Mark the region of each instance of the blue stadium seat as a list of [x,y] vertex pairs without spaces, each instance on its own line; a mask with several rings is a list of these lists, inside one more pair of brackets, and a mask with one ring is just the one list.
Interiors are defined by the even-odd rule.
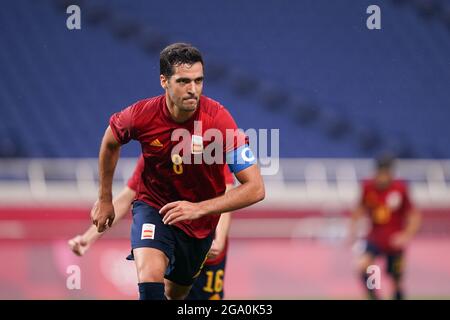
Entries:
[[[382,2],[382,30],[369,31],[365,26],[366,10],[371,1],[361,0],[356,6],[352,0],[332,2],[318,1],[289,2],[248,0],[238,4],[231,1],[218,4],[207,0],[197,0],[186,7],[182,0],[159,3],[138,0],[130,2],[115,0],[81,1],[49,0],[45,1],[19,0],[3,4],[0,13],[0,71],[0,130],[0,156],[47,157],[96,157],[101,139],[111,114],[140,99],[162,93],[159,83],[158,51],[169,43],[177,41],[192,42],[204,52],[206,63],[205,93],[220,101],[228,108],[242,128],[281,128],[281,157],[367,157],[387,148],[395,149],[405,157],[450,157],[448,145],[450,109],[449,33],[444,22],[450,11],[445,1],[425,0],[414,2],[397,0]],[[77,3],[82,7],[82,30],[70,31],[65,27],[67,5]],[[140,146],[134,144],[124,149],[123,156],[136,156]],[[419,12],[425,13],[433,19],[423,19]],[[20,145],[11,149],[11,143]]]

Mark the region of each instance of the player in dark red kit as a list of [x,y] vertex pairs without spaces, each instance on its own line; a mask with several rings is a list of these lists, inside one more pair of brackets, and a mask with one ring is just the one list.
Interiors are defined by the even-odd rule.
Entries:
[[364,181],[362,187],[362,196],[359,206],[353,211],[350,234],[353,239],[356,233],[356,222],[367,213],[370,221],[370,230],[366,239],[365,253],[360,257],[358,265],[359,272],[370,299],[379,299],[375,288],[370,288],[367,284],[368,275],[367,268],[374,263],[375,257],[382,256],[386,258],[387,272],[393,280],[394,288],[394,299],[404,299],[402,278],[404,267],[404,250],[420,226],[421,216],[419,212],[412,204],[406,184],[402,181],[393,179],[392,167],[394,159],[389,156],[384,156],[377,160],[377,170],[375,176],[372,180]]
[[[115,216],[112,200],[112,181],[121,146],[133,139],[140,142],[144,159],[144,169],[133,205],[133,220],[131,234],[132,257],[135,261],[138,276],[140,299],[184,299],[188,294],[194,280],[205,260],[211,246],[213,234],[218,222],[220,214],[242,208],[264,199],[264,184],[254,157],[243,134],[239,133],[235,122],[226,109],[216,101],[202,95],[203,81],[203,60],[199,50],[187,44],[177,43],[167,47],[160,53],[160,82],[165,91],[163,95],[139,101],[112,116],[101,145],[99,157],[99,190],[98,209],[91,216],[100,233],[111,226]],[[225,194],[225,178],[223,171],[226,163],[241,184]],[[198,160],[212,145],[215,157],[213,162],[206,158]],[[212,131],[216,139],[209,139]]]
[[[213,242],[208,254],[208,258],[195,281],[187,298],[189,300],[214,300],[223,299],[224,295],[224,289],[225,267],[228,244],[228,236],[231,220],[231,213],[223,213],[220,217],[216,230]],[[114,207],[116,216],[112,225],[115,225],[126,216],[129,212],[136,195],[137,190],[144,168],[144,158],[141,156],[138,161],[132,175],[123,189],[113,200]],[[92,225],[83,234],[75,236],[68,241],[69,248],[78,256],[83,256],[89,249],[104,233],[98,233],[96,226]],[[234,183],[233,176],[226,165],[224,172],[226,182],[227,190],[231,189]],[[98,202],[92,208],[93,213],[97,208]]]

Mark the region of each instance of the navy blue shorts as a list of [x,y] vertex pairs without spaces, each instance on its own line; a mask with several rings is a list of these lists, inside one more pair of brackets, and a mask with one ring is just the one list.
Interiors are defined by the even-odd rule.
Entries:
[[162,217],[157,210],[146,203],[142,201],[134,201],[132,211],[133,219],[131,229],[131,254],[126,258],[129,260],[134,260],[133,253],[133,249],[144,247],[155,248],[165,253],[169,260],[169,264],[165,274],[165,278],[177,284],[187,286],[192,285],[195,279],[200,273],[202,267],[212,243],[212,234],[203,239],[197,239],[189,236],[183,231],[177,227],[166,225],[162,222]]
[[213,265],[205,265],[196,281],[194,283],[189,294],[185,300],[222,300],[224,297],[224,291],[223,287],[224,281],[224,273],[226,262],[226,256],[220,263]]
[[403,261],[403,251],[399,251],[394,253],[385,252],[380,249],[374,244],[368,241],[366,244],[365,252],[375,257],[381,256],[386,258],[386,272],[391,275],[394,279],[398,279],[402,278],[404,266]]

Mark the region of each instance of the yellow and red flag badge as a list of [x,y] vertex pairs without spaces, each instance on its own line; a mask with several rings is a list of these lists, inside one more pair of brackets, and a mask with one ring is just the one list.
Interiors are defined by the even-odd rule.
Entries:
[[142,225],[141,240],[148,239],[154,239],[155,229],[155,225],[153,224],[144,224]]

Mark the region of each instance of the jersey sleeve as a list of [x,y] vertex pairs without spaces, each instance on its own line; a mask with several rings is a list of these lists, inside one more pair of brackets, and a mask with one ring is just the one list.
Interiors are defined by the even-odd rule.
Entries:
[[224,138],[223,150],[225,154],[242,146],[248,143],[248,138],[241,129],[239,130],[234,120],[229,112],[223,107],[218,113],[215,119],[215,126],[221,133]]
[[224,167],[225,183],[228,184],[234,184],[234,178],[232,173],[231,172],[229,167],[225,165]]
[[144,160],[143,155],[141,155],[137,163],[132,176],[130,178],[127,183],[127,186],[134,191],[137,191],[139,183],[141,179],[142,174],[144,169]]
[[227,110],[224,108],[219,111],[218,115],[216,118],[216,122],[215,126],[221,133],[224,138],[223,141],[223,152],[225,156],[225,160],[231,171],[235,174],[251,166],[256,163],[256,158],[253,154],[249,146],[249,140],[242,130],[239,130],[234,120]]
[[136,139],[136,133],[135,122],[137,111],[140,107],[140,102],[137,102],[121,111],[114,114],[110,117],[109,125],[115,138],[120,144],[124,144],[128,143],[131,139]]

